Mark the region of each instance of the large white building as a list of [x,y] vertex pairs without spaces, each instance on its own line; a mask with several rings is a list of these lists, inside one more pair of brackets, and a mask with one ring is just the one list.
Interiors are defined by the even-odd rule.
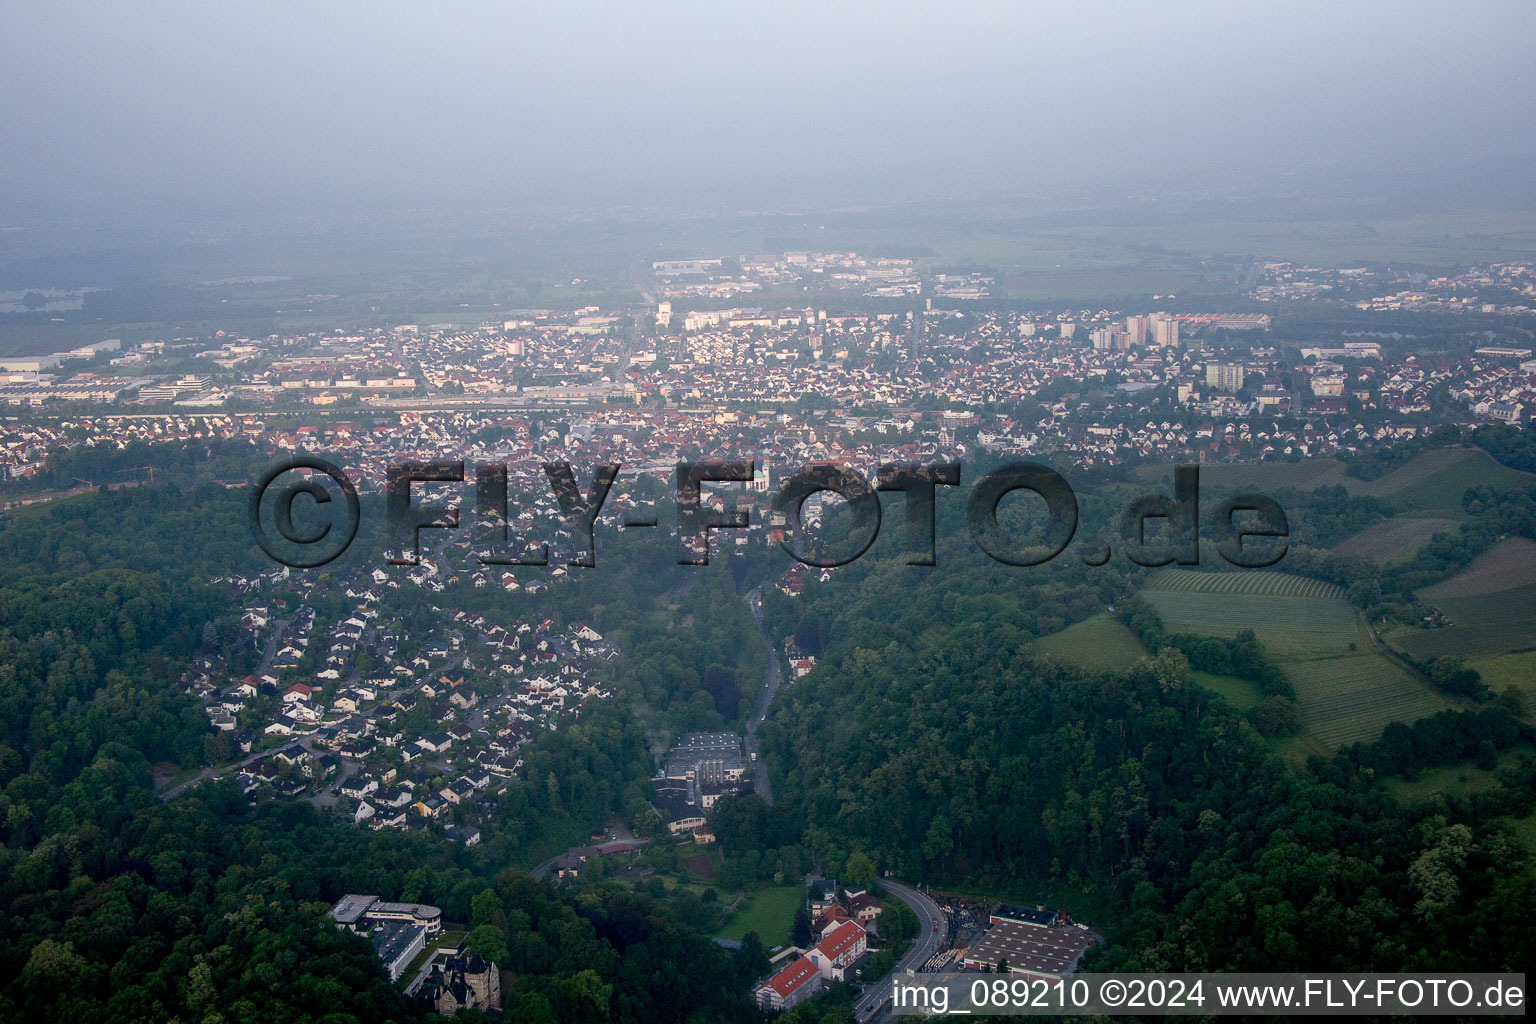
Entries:
[[1139,348],[1145,346],[1147,338],[1150,321],[1149,317],[1145,315],[1128,315],[1125,319],[1125,332],[1128,336],[1130,346]]
[[863,956],[867,949],[867,934],[864,928],[852,921],[846,921],[827,933],[806,955],[825,981],[844,981],[846,969]]
[[329,915],[343,928],[366,934],[377,924],[384,922],[402,922],[422,927],[429,936],[441,930],[441,910],[436,906],[412,903],[398,903],[382,901],[371,895],[346,894],[333,907]]
[[373,929],[369,937],[392,982],[397,981],[412,961],[425,947],[426,930],[421,926],[399,922],[382,922]]
[[1242,389],[1244,381],[1244,369],[1241,364],[1229,363],[1209,363],[1206,368],[1206,374],[1207,386],[1221,392],[1234,393]]

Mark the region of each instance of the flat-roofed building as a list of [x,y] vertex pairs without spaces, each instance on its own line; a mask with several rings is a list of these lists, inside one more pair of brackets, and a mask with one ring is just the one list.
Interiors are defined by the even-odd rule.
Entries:
[[1063,912],[1052,912],[1042,909],[1000,904],[989,915],[989,927],[964,955],[962,961],[965,968],[973,970],[1001,970],[1007,973],[1046,977],[1056,977],[1074,972],[1084,953],[1100,941],[1100,937],[1084,926],[1071,923]]
[[374,925],[381,922],[402,922],[422,927],[428,935],[436,934],[441,928],[441,910],[436,906],[411,903],[397,903],[382,901],[371,895],[346,894],[333,906],[330,915],[340,926],[363,934],[371,931]]
[[369,937],[392,982],[396,981],[416,956],[424,949],[426,930],[422,926],[394,921],[386,921],[378,924],[371,932]]

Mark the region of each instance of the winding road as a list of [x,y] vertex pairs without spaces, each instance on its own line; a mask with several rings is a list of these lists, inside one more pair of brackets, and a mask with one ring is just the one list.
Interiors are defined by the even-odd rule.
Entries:
[[771,641],[763,627],[762,614],[762,585],[744,595],[764,646],[765,660],[763,683],[748,724],[746,743],[749,758],[754,765],[754,791],[767,805],[772,805],[774,801],[765,761],[758,755],[758,728],[765,718],[781,680],[780,662]]
[[[863,1024],[881,1016],[892,993],[894,977],[909,969],[917,971],[928,959],[944,949],[944,930],[945,915],[934,902],[923,892],[886,880],[879,883],[885,892],[900,899],[910,907],[919,920],[920,932],[911,949],[895,963],[892,974],[871,985],[853,1004],[854,1017]],[[935,928],[934,921],[940,922],[940,928]]]

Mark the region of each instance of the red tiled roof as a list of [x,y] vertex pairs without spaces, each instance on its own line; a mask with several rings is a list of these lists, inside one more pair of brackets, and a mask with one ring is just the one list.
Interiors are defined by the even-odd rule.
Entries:
[[837,921],[846,921],[850,919],[846,911],[840,906],[834,903],[819,914],[816,921],[816,927],[820,930]]
[[818,969],[807,958],[800,956],[768,980],[767,984],[781,999],[786,998],[811,978],[818,975]]
[[849,950],[864,933],[864,928],[849,920],[818,942],[815,948],[830,961],[834,961]]

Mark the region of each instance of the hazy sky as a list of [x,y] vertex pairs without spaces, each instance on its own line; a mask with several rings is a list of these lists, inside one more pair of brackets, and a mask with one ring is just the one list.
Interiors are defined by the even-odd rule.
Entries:
[[0,215],[12,217],[182,203],[233,212],[282,206],[582,203],[670,204],[699,197],[755,206],[811,198],[848,201],[982,189],[1040,192],[1086,183],[1128,187],[1198,180],[1236,187],[1293,172],[1303,190],[1344,182],[1468,174],[1469,188],[1529,193],[1536,147],[1536,4],[1227,3],[1187,5],[708,3],[519,4],[280,2],[108,4],[4,0],[0,15]]

